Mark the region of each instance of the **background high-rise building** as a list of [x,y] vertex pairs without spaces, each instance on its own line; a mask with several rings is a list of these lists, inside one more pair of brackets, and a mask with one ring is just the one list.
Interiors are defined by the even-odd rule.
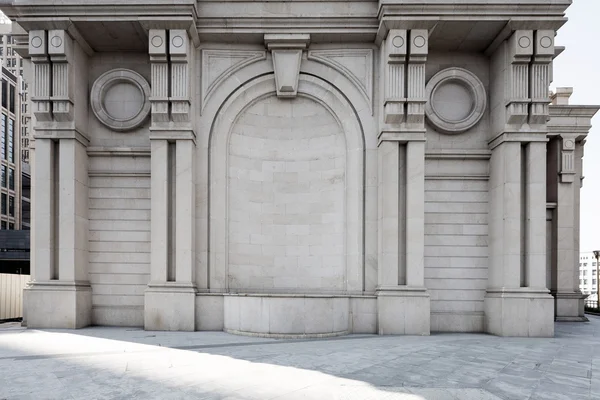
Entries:
[[21,108],[19,117],[21,121],[20,127],[21,157],[23,162],[29,163],[29,144],[30,138],[29,134],[30,126],[29,127],[30,116],[28,106],[28,85],[23,78],[24,70],[24,64],[23,60],[15,50],[15,42],[14,37],[11,33],[12,29],[12,24],[4,15],[0,13],[0,58],[2,66],[15,76],[18,82]]
[[586,299],[589,301],[597,301],[597,292],[598,288],[597,275],[597,260],[593,252],[581,252],[579,262],[579,287],[582,293],[590,296]]
[[20,79],[2,66],[1,71],[0,102],[0,229],[20,229],[29,227],[29,221],[24,227],[21,220],[22,214],[22,162],[20,156],[21,145],[19,131],[21,123],[20,118]]

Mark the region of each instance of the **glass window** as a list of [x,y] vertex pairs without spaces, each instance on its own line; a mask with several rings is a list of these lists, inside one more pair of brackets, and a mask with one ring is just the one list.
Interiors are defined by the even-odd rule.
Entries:
[[0,137],[0,159],[4,160],[5,158],[6,160],[6,117],[3,113],[1,118]]
[[2,230],[6,230],[7,228],[7,223],[6,221],[2,221],[0,226]]
[[596,285],[596,279],[593,279],[592,281],[592,285]]
[[9,196],[9,216],[14,217],[15,209],[14,211],[15,201],[14,196]]
[[10,112],[14,113],[15,111],[15,86],[11,85],[10,84],[9,103],[9,108]]
[[8,158],[9,162],[14,162],[14,121],[11,117],[9,120],[8,127]]
[[584,279],[584,285],[587,285],[587,279]]
[[6,80],[4,79],[2,79],[2,107],[7,108],[7,104],[8,88],[8,84]]
[[10,230],[14,230],[15,228],[14,223],[9,223],[8,229]]
[[14,172],[15,172],[13,168],[10,168],[9,170],[8,183],[8,188],[11,190],[15,190],[15,185]]
[[0,209],[1,213],[1,214],[6,215],[7,213],[7,195],[4,193],[2,193],[0,197],[1,207]]
[[583,272],[584,277],[585,276],[587,271],[585,269]]
[[7,171],[6,166],[2,165],[1,167],[0,180],[0,186],[3,187],[7,187]]
[[596,266],[596,262],[594,262],[593,261],[592,266]]
[[582,264],[585,266],[586,266],[589,264],[587,263]]

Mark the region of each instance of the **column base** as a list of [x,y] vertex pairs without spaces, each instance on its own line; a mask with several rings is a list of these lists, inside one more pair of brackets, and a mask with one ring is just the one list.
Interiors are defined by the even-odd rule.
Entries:
[[195,331],[195,316],[196,288],[191,284],[184,284],[172,282],[158,284],[154,283],[149,284],[145,292],[144,305],[144,330],[167,331]]
[[26,315],[26,324],[28,328],[75,329],[91,325],[92,297],[92,290],[88,282],[77,282],[49,281],[47,282],[32,282],[24,291],[24,315]]
[[510,289],[503,288],[499,289],[488,289],[484,300],[485,316],[485,332],[500,336],[525,337],[554,337],[554,298],[550,295],[548,290],[538,290],[527,288],[520,288]]
[[552,292],[555,300],[555,321],[572,322],[584,322],[588,321],[584,314],[585,299],[589,296],[578,292]]
[[403,286],[397,286],[395,287],[379,287],[376,292],[377,300],[378,334],[383,335],[430,335],[430,296],[426,288],[419,288]]

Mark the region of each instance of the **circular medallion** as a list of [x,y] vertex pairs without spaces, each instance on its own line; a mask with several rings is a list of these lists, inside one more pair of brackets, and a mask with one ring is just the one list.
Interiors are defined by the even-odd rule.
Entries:
[[61,37],[57,36],[55,36],[51,38],[50,42],[53,47],[59,47],[62,45],[62,41]]
[[38,36],[36,36],[31,39],[31,45],[35,48],[39,48],[42,44],[43,43],[41,38]]
[[429,121],[438,131],[451,134],[464,132],[476,125],[484,114],[487,102],[485,90],[481,81],[473,73],[461,68],[450,68],[441,71],[431,78],[426,87],[428,98],[425,108],[426,115]]
[[184,41],[182,37],[180,36],[174,36],[172,40],[172,45],[177,48],[181,47],[183,45]]
[[392,39],[392,43],[394,47],[399,48],[403,46],[404,44],[404,38],[401,36],[397,36]]
[[540,42],[540,46],[544,48],[548,48],[552,46],[553,42],[552,38],[549,37],[549,36],[545,36],[541,38]]
[[142,76],[132,70],[122,69],[115,69],[105,73],[94,82],[91,93],[91,101],[92,109],[97,118],[106,126],[116,131],[126,131],[139,127],[147,117],[150,112],[150,86]]
[[159,47],[162,46],[163,42],[163,40],[161,36],[156,35],[154,36],[153,36],[151,40],[151,44],[155,47]]
[[521,48],[528,48],[531,44],[531,40],[526,36],[521,36],[523,37],[519,38],[518,43]]
[[567,139],[569,140],[565,140],[564,145],[565,148],[568,149],[573,149],[575,146],[575,144],[573,140]]
[[419,48],[423,47],[426,43],[426,41],[424,37],[419,35],[420,36],[416,36],[413,41],[414,45]]

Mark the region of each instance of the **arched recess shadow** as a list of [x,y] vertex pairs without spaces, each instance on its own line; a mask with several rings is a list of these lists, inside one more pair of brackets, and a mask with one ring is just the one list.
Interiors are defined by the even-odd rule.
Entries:
[[[219,292],[228,290],[228,175],[228,144],[230,133],[238,118],[247,108],[262,98],[275,95],[275,82],[273,73],[267,73],[248,81],[242,85],[224,101],[213,121],[210,131],[210,138],[207,144],[209,166],[207,175],[209,187],[208,212],[209,221],[208,286],[211,291]],[[361,293],[364,289],[364,199],[365,177],[365,139],[362,125],[355,109],[345,96],[327,81],[305,73],[300,73],[298,95],[307,97],[325,107],[334,118],[345,135],[346,151],[345,218],[345,244],[346,272],[344,281],[345,293]]]

